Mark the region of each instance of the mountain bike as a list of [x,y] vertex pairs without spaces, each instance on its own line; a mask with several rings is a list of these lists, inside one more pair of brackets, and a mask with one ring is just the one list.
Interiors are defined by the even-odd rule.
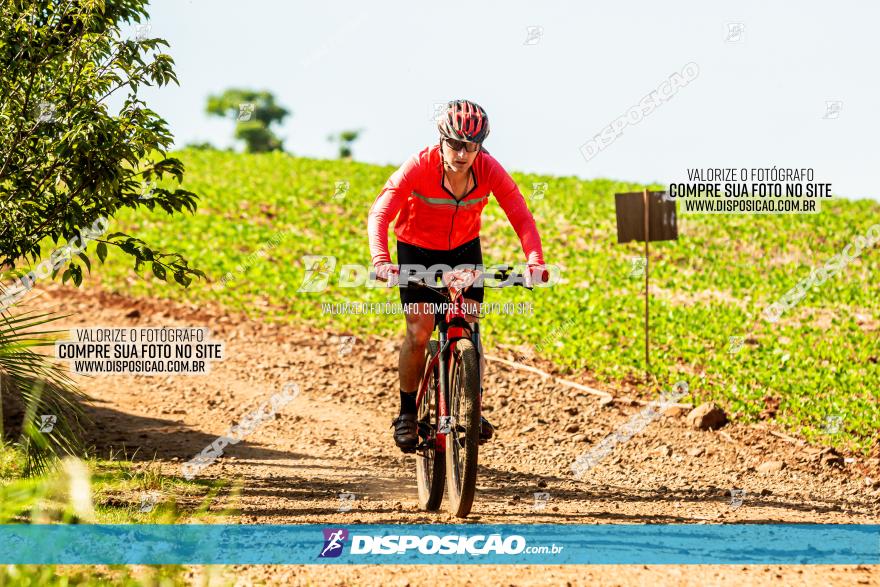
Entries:
[[[475,269],[454,270],[449,272],[409,272],[407,276],[401,275],[401,282],[407,285],[432,289],[446,299],[445,311],[435,314],[435,327],[438,337],[429,341],[426,351],[426,365],[417,396],[417,406],[419,442],[415,449],[419,507],[425,511],[439,510],[446,489],[449,511],[458,517],[466,517],[471,511],[476,489],[481,418],[481,356],[483,352],[480,340],[479,323],[468,320],[469,314],[463,299],[464,292],[479,278],[497,280],[499,284],[483,283],[484,288],[496,288],[518,285],[529,289],[522,274],[511,274],[512,266],[493,267],[493,273],[488,274]],[[442,285],[435,285],[439,277]]]

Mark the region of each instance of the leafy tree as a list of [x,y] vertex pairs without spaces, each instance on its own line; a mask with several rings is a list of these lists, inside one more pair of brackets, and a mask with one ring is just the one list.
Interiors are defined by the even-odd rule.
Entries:
[[[177,83],[172,57],[160,51],[168,42],[150,37],[143,23],[135,38],[123,38],[120,25],[146,22],[146,0],[0,0],[0,214],[4,221],[0,231],[0,264],[11,267],[40,257],[42,239],[67,240],[100,218],[113,218],[121,208],[163,210],[170,214],[195,210],[197,196],[188,190],[158,187],[155,182],[167,177],[182,181],[184,168],[179,160],[166,155],[174,140],[165,120],[138,98],[138,90],[143,86]],[[204,277],[179,254],[155,251],[140,239],[118,232],[98,238],[97,256],[103,261],[109,244],[134,257],[136,269],[149,262],[156,277],[165,281],[169,275],[186,287],[194,276]],[[90,268],[87,251],[64,265],[63,281],[82,282],[81,262]],[[127,94],[119,112],[112,112],[106,101],[120,89]],[[152,186],[150,198],[143,198],[145,186]]]
[[362,130],[345,130],[333,135],[328,136],[328,141],[339,145],[339,157],[343,159],[350,159],[353,153],[352,150],[353,143],[358,139]]
[[[205,273],[191,267],[180,254],[155,250],[142,240],[120,232],[105,234],[102,229],[123,207],[145,212],[160,209],[169,214],[195,211],[197,196],[190,191],[157,186],[165,178],[183,181],[184,165],[166,154],[174,141],[165,121],[137,97],[140,87],[177,83],[172,58],[160,50],[169,44],[148,34],[146,0],[0,0],[0,241],[0,267],[20,274],[20,266],[37,262],[42,256],[41,244],[47,239],[79,244],[56,249],[49,260],[39,264],[54,276],[62,270],[62,281],[83,282],[82,265],[91,268],[87,239],[98,242],[93,252],[103,262],[110,246],[134,258],[135,270],[149,263],[153,274],[162,281],[171,276],[184,287]],[[33,330],[55,318],[29,313],[10,314],[0,305],[0,407],[4,394],[22,399],[27,406],[22,438],[34,471],[45,465],[49,452],[75,452],[81,395],[45,353],[34,352],[33,347],[51,345],[51,331]],[[53,414],[59,419],[51,434],[33,431],[33,414]],[[124,38],[120,26],[141,23],[134,38]],[[116,92],[125,97],[117,112],[107,104]],[[90,232],[89,227],[102,226],[100,233]],[[0,279],[0,295],[7,292]]]
[[288,110],[277,104],[273,95],[267,91],[256,91],[244,89],[228,89],[222,94],[209,96],[206,111],[212,115],[231,118],[236,121],[235,138],[245,141],[247,152],[256,153],[283,150],[282,142],[270,128],[274,124],[279,124],[290,114]]

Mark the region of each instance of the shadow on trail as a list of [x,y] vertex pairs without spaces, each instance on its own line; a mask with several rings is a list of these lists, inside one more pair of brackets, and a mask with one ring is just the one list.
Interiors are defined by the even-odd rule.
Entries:
[[[564,477],[549,475],[536,475],[481,466],[478,483],[485,489],[477,493],[485,499],[509,500],[515,497],[533,499],[534,492],[549,492],[555,501],[585,502],[592,504],[649,503],[665,502],[669,504],[682,503],[708,503],[730,504],[731,498],[727,489],[710,487],[703,489],[669,489],[660,484],[653,488],[637,489],[594,484],[587,481],[578,481],[573,477]],[[756,506],[776,508],[782,510],[819,513],[836,512],[846,512],[860,514],[871,514],[871,508],[839,500],[817,499],[806,501],[799,495],[764,496],[746,493],[742,507]],[[589,517],[616,519],[667,519],[681,521],[695,519],[682,515],[632,515],[621,512],[590,512]],[[558,486],[576,484],[583,486],[573,489]],[[752,522],[774,522],[774,519],[757,519]],[[538,487],[539,482],[544,482],[547,487]],[[548,515],[547,511],[542,511],[541,515]]]
[[[97,456],[103,458],[120,453],[132,460],[140,461],[156,459],[170,462],[175,456],[182,462],[192,458],[215,441],[219,435],[206,433],[178,421],[148,416],[141,416],[120,411],[107,406],[105,401],[93,400],[86,408],[86,413],[92,421],[92,426],[85,430],[84,444],[92,449]],[[228,446],[224,453],[237,459],[257,459],[268,460],[297,458],[303,455],[260,447],[245,439],[237,444]]]
[[[506,523],[586,523],[601,521],[617,521],[625,523],[682,523],[707,522],[706,518],[689,515],[686,504],[711,503],[730,505],[730,498],[725,488],[687,489],[644,488],[638,489],[594,484],[569,477],[533,474],[481,466],[478,482],[477,500],[471,517],[453,523],[482,523],[481,517],[499,518]],[[451,523],[444,509],[436,513],[419,511],[411,507],[417,495],[414,468],[409,460],[402,467],[398,457],[372,456],[371,465],[394,474],[383,476],[357,474],[362,470],[355,461],[338,459],[340,464],[321,467],[331,471],[346,470],[347,474],[340,477],[325,477],[302,474],[247,479],[245,494],[263,498],[242,512],[257,517],[332,517],[334,521],[351,523],[360,515],[369,516],[369,523]],[[821,513],[844,511],[854,514],[870,514],[870,508],[828,499],[806,502],[798,495],[763,496],[747,494],[745,507],[775,508],[779,510]],[[547,492],[552,497],[544,509],[536,510],[532,506],[535,492]],[[355,497],[350,512],[339,511],[339,493],[353,493]],[[615,510],[618,506],[636,503],[655,504],[643,513]],[[737,523],[778,523],[782,517],[768,516],[737,520]],[[660,502],[673,509],[679,502],[683,506],[671,513],[651,513]],[[510,511],[486,511],[481,504],[507,505]],[[552,512],[553,503],[566,503],[568,512]],[[405,503],[389,505],[388,501]],[[573,503],[578,511],[570,511]],[[715,523],[724,523],[720,516]]]

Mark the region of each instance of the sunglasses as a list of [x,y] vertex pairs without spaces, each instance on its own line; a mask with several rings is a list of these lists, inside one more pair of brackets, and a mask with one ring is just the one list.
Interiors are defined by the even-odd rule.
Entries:
[[447,144],[453,151],[457,152],[464,148],[467,152],[472,153],[480,149],[480,144],[476,143],[460,141],[452,139],[444,139]]

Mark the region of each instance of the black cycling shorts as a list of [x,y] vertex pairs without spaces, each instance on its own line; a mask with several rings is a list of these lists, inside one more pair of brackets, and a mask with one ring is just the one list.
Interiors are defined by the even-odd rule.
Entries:
[[[470,268],[482,265],[483,261],[479,237],[450,250],[437,250],[424,248],[400,241],[397,242],[397,265],[420,265],[429,270],[432,265],[446,265],[452,268],[459,266]],[[423,287],[410,286],[404,287],[402,283],[400,289],[400,298],[403,305],[415,303],[430,303],[441,304],[449,301],[438,293]],[[464,297],[482,303],[483,299],[483,287],[472,287],[464,292]]]

